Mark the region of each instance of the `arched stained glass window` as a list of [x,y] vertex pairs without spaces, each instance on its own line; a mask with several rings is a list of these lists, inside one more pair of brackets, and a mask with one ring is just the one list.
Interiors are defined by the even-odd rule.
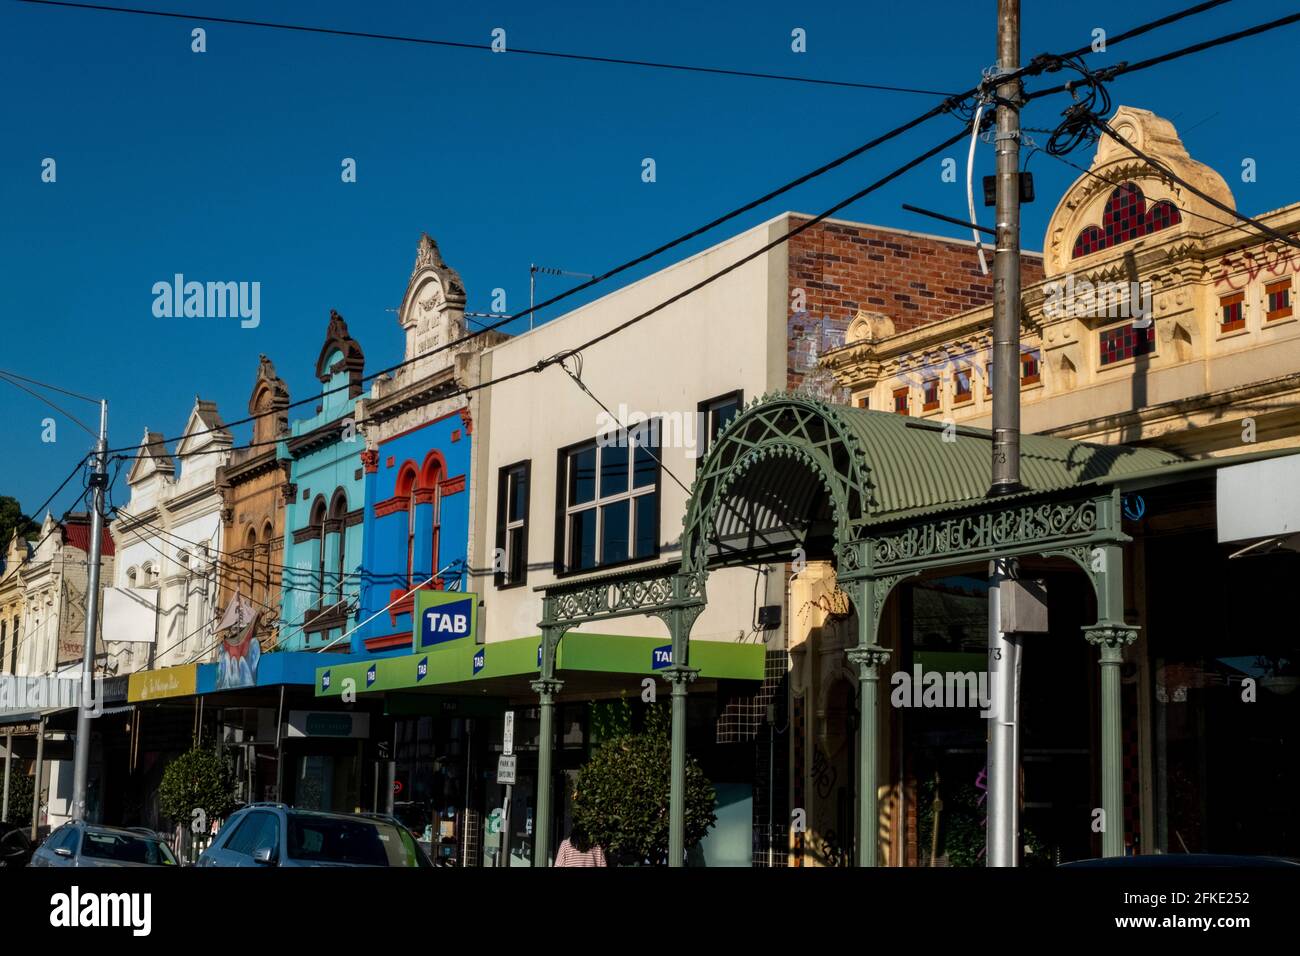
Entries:
[[1121,243],[1150,234],[1181,223],[1181,212],[1171,201],[1162,200],[1148,206],[1146,198],[1136,183],[1128,182],[1120,185],[1112,193],[1104,208],[1101,225],[1087,225],[1076,238],[1072,257],[1076,258],[1112,247]]

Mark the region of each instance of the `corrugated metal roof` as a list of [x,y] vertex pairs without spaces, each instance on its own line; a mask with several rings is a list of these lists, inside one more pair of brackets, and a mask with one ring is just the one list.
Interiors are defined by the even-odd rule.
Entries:
[[[914,512],[948,508],[985,499],[991,482],[991,431],[968,427],[945,428],[942,423],[925,421],[898,414],[836,406],[833,413],[862,447],[869,486],[865,523],[874,523]],[[1093,482],[1107,485],[1122,477],[1151,472],[1186,463],[1183,457],[1159,449],[1099,445],[1065,439],[1025,434],[1021,436],[1021,480],[1028,493],[1061,490]]]

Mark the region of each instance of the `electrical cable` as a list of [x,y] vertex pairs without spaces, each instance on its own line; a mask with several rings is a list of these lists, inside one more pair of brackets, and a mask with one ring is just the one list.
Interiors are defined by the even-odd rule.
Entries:
[[[131,8],[56,0],[19,0],[34,5],[80,9],[100,12],[119,13],[334,36],[405,43],[484,52],[497,53],[492,44],[388,34],[263,21]],[[624,65],[687,72],[805,83],[818,85],[947,97],[951,93],[924,89],[731,69],[534,49],[506,47],[500,53],[617,65]]]
[[1262,234],[1300,250],[1300,241],[1275,230],[1255,218],[1243,214],[1188,182],[1163,163],[1144,152],[1121,135],[1106,120],[1094,115],[1093,121],[1099,129],[1133,154],[1142,159],[1154,168],[1195,195],[1222,211],[1253,227]]
[[41,394],[8,376],[7,373],[0,372],[0,379],[26,392],[60,413],[76,424],[98,441],[98,434],[78,418]]

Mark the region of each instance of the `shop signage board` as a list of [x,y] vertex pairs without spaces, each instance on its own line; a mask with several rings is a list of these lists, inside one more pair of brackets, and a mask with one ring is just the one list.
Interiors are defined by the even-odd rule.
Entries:
[[672,645],[670,644],[654,648],[652,652],[652,669],[656,670],[666,668],[672,664]]
[[475,641],[478,594],[469,592],[426,591],[422,590],[415,593],[413,629],[413,651],[419,652],[454,641],[464,640]]
[[196,692],[198,664],[190,664],[156,670],[133,673],[129,675],[128,688],[128,701],[139,702],[163,698],[194,695]]
[[365,739],[369,738],[369,714],[364,712],[330,711],[310,711],[290,710],[286,724],[286,737],[349,738]]
[[504,715],[503,754],[508,756],[513,754],[514,724],[514,711],[508,710]]

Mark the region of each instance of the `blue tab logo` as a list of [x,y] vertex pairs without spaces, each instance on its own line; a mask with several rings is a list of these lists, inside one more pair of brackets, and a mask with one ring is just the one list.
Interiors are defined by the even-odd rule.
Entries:
[[420,649],[471,636],[475,598],[471,596],[425,608],[420,619],[418,648]]
[[660,669],[668,667],[672,664],[672,644],[654,648],[652,652],[652,669]]
[[331,672],[327,670],[323,672],[321,680],[321,691],[328,690],[331,684]]
[[366,675],[366,685],[368,689],[377,679],[377,665],[373,664],[368,668]]
[[427,676],[428,670],[428,658],[426,657],[417,663],[417,682],[422,680]]
[[476,675],[483,670],[485,663],[485,648],[477,650],[473,658],[473,668],[472,673]]

